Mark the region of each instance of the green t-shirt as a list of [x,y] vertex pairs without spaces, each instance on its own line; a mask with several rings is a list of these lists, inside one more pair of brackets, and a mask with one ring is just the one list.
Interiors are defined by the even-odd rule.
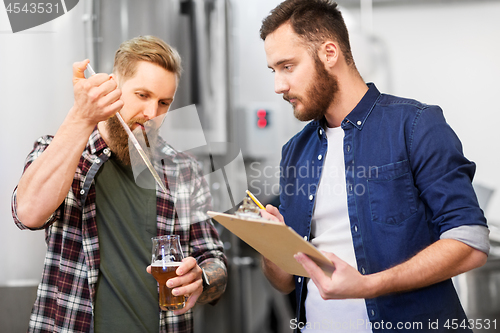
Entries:
[[101,168],[95,178],[96,192],[97,227],[98,231],[100,254],[100,273],[98,278],[95,311],[95,333],[120,332],[152,332],[157,333],[159,329],[159,315],[157,282],[151,275],[146,272],[146,267],[150,264],[152,243],[150,238],[156,236],[156,197],[155,190],[144,189],[136,185],[131,167],[126,167],[112,156]]

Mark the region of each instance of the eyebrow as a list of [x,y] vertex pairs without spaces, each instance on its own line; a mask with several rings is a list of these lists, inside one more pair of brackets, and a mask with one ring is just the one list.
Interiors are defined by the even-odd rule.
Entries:
[[[289,62],[293,60],[293,58],[286,58],[288,59],[284,59],[279,61],[274,64],[274,67],[276,67],[284,63]],[[273,69],[273,67],[269,65],[268,66],[269,69]]]

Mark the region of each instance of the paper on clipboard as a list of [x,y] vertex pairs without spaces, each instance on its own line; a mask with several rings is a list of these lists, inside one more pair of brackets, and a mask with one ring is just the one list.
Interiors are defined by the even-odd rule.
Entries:
[[257,251],[287,272],[294,275],[309,277],[308,273],[305,270],[293,257],[296,253],[301,252],[309,256],[327,275],[331,275],[334,271],[334,267],[332,263],[327,257],[288,226],[281,223],[262,219],[242,218],[234,215],[210,211],[206,214],[213,218]]

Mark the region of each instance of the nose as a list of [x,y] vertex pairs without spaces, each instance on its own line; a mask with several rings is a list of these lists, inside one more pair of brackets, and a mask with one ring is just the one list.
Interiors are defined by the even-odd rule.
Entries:
[[155,102],[150,103],[146,108],[143,113],[144,115],[148,120],[151,119],[155,118],[158,114],[158,104],[155,100]]
[[289,86],[287,82],[283,77],[283,76],[277,73],[275,73],[275,92],[278,94],[282,94],[288,92],[289,88]]

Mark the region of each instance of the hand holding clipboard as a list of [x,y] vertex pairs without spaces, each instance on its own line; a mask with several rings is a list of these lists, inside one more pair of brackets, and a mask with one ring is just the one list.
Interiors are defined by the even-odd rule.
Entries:
[[295,260],[294,255],[300,252],[305,254],[309,257],[329,276],[333,273],[334,269],[333,263],[321,252],[299,235],[291,228],[283,223],[262,219],[248,218],[244,218],[234,215],[209,211],[208,215],[213,218],[265,257],[290,274],[307,277],[310,277],[303,267]]

